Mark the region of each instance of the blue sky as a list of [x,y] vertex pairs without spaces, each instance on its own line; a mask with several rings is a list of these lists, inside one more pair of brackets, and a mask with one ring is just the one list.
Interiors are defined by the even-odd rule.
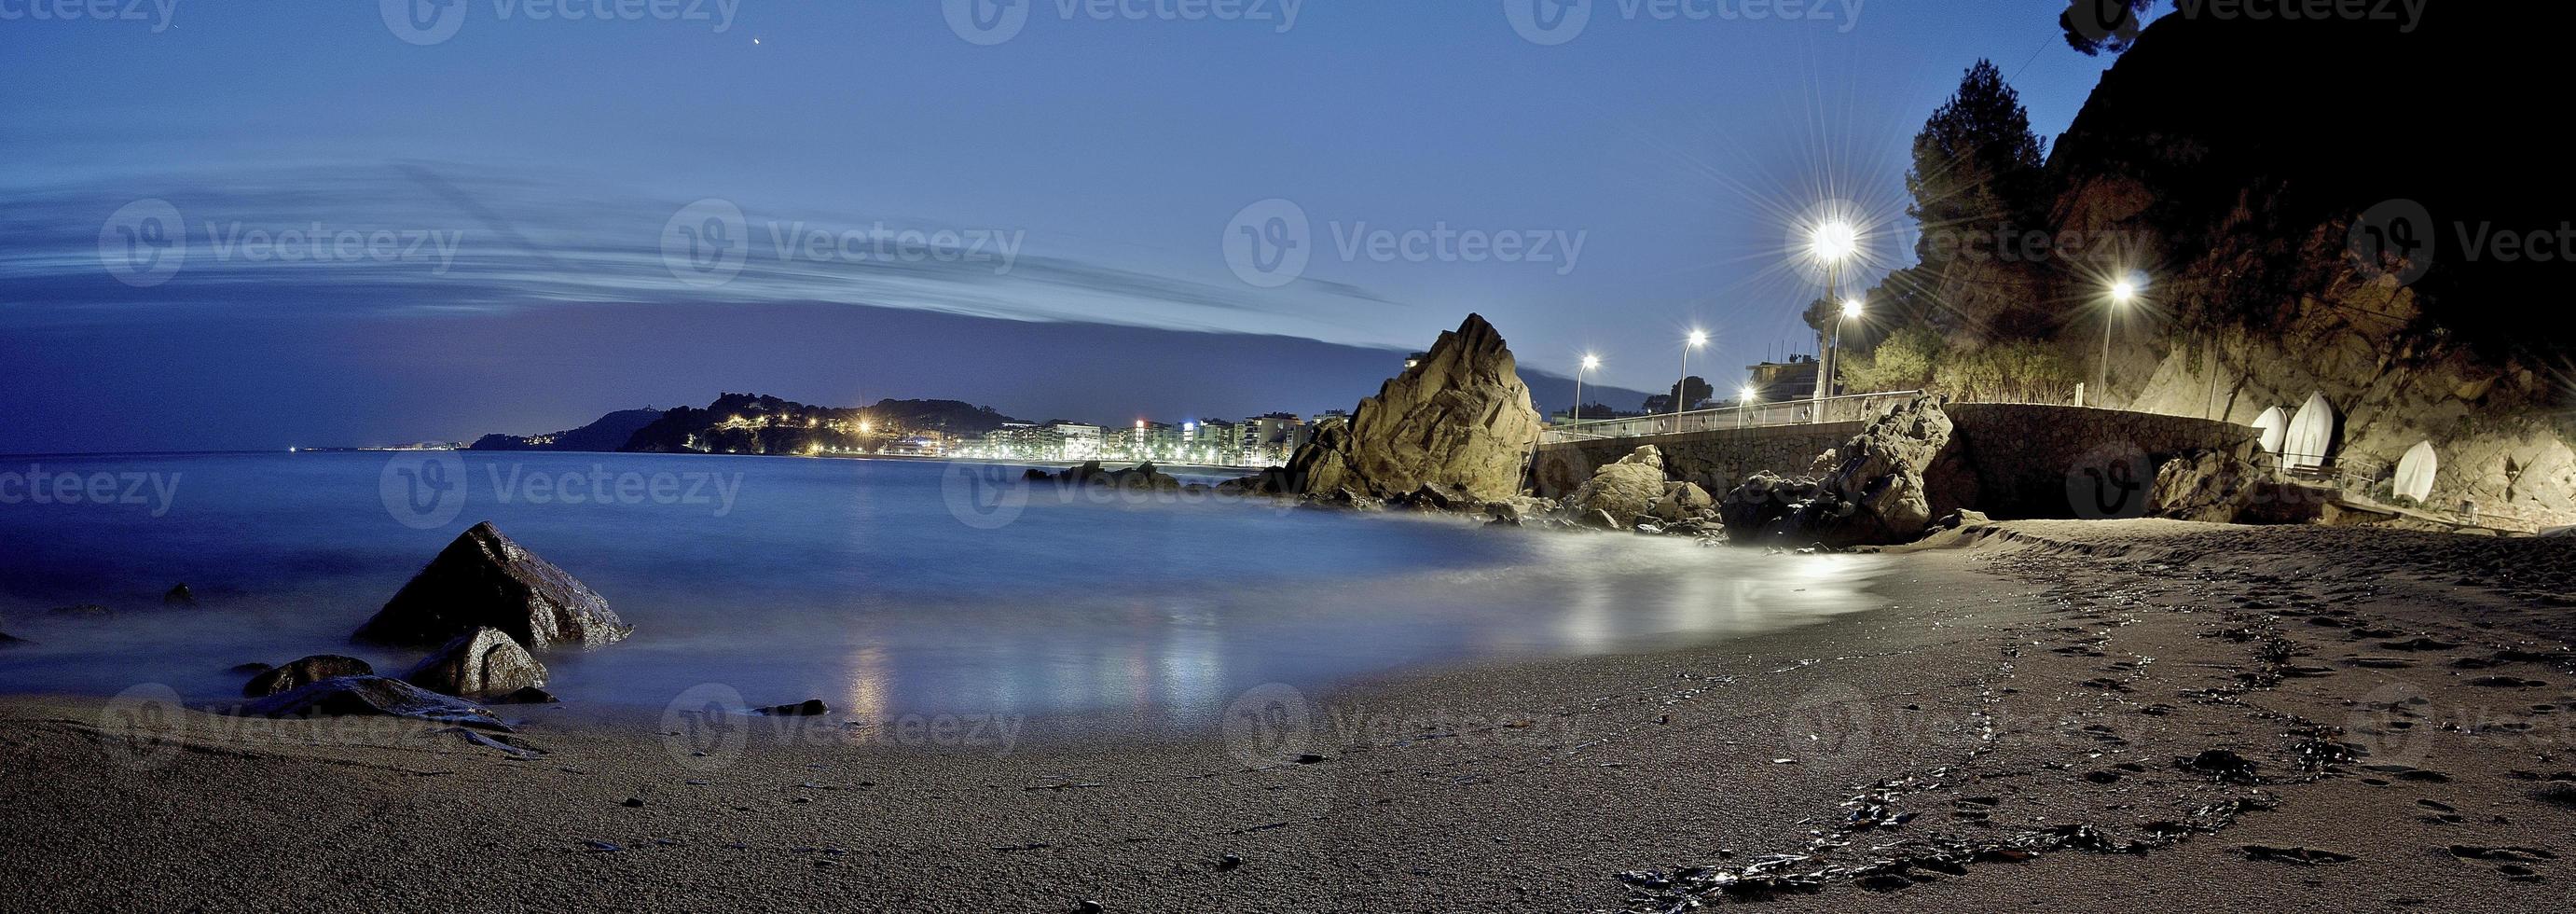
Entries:
[[[2022,92],[2044,136],[2064,128],[2106,64],[2064,47],[2051,3],[1826,2],[1792,22],[1773,4],[1593,2],[1553,32],[1514,24],[1514,0],[1397,2],[1245,2],[1023,0],[1003,32],[953,26],[942,2],[641,0],[144,3],[137,19],[65,19],[0,1],[0,47],[23,78],[0,83],[4,251],[0,255],[0,390],[23,419],[0,430],[0,452],[372,444],[566,427],[613,408],[707,400],[723,388],[847,403],[884,396],[957,396],[1025,415],[1088,418],[1327,409],[1375,388],[1366,358],[1314,359],[1308,343],[1417,349],[1472,310],[1492,318],[1530,370],[1568,375],[1586,349],[1606,361],[1595,383],[1648,390],[1669,384],[1688,327],[1717,338],[1692,364],[1721,385],[1749,361],[1813,348],[1796,313],[1822,284],[1790,251],[1801,218],[1842,199],[1875,225],[1867,274],[1897,263],[1908,139],[1973,60],[1992,57]],[[1125,326],[1288,337],[1273,344],[1119,331]],[[988,337],[996,321],[1105,324],[1107,329],[1021,328]],[[1254,242],[1301,241],[1302,265]],[[737,257],[688,261],[690,240]]]

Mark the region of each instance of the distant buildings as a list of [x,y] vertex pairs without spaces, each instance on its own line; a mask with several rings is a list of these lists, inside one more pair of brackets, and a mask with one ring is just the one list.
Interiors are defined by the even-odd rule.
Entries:
[[1312,440],[1321,428],[1350,421],[1346,410],[1330,410],[1308,418],[1280,411],[1235,421],[1220,419],[1193,419],[1174,423],[1140,419],[1123,426],[1101,426],[1061,420],[1044,423],[1007,422],[996,430],[970,439],[947,441],[938,455],[977,459],[1065,461],[1105,460],[1241,466],[1283,466],[1299,447]]

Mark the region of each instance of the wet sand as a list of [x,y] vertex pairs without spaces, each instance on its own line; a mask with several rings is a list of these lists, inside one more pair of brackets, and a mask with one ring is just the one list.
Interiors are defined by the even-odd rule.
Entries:
[[2383,910],[2418,906],[2515,911],[2561,910],[2576,866],[2576,761],[2567,757],[2576,702],[2565,645],[2576,617],[2576,541],[2503,540],[2385,530],[2232,527],[2143,521],[2003,524],[1950,534],[1912,550],[1876,585],[1873,610],[1748,639],[1654,653],[1469,667],[1365,684],[1324,695],[1254,694],[1222,728],[1169,728],[1138,721],[1034,721],[1002,752],[993,733],[878,732],[825,718],[729,718],[712,728],[566,706],[506,707],[519,751],[418,724],[372,720],[249,722],[127,699],[0,697],[0,876],[31,909],[631,909],[1129,911],[1671,910],[1697,898],[1789,910]]

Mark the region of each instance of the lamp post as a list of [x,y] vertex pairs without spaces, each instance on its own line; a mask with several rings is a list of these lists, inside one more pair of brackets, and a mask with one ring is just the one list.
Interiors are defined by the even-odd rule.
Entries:
[[1598,367],[1600,361],[1596,355],[1588,353],[1582,357],[1574,387],[1574,409],[1569,424],[1580,423],[1582,419],[1581,412],[1583,402],[1580,392],[1585,373]]
[[[1826,300],[1831,301],[1839,297],[1839,271],[1841,264],[1858,249],[1858,230],[1848,222],[1837,219],[1819,225],[1811,239],[1811,253],[1825,265],[1827,281]],[[1813,399],[1819,402],[1818,414],[1821,414],[1821,401],[1826,398],[1833,367],[1831,361],[1834,354],[1829,347],[1820,363]]]
[[1682,350],[1681,375],[1677,380],[1674,392],[1675,432],[1679,431],[1679,416],[1684,410],[1684,405],[1687,400],[1688,356],[1691,350],[1705,345],[1708,335],[1703,331],[1695,329],[1690,333]]
[[[1862,313],[1864,306],[1860,298],[1846,299],[1842,304],[1836,321],[1831,344],[1828,350],[1828,358],[1825,366],[1820,366],[1820,372],[1828,368],[1838,370],[1839,360],[1839,338],[1845,322],[1859,317]],[[1822,383],[1829,388],[1835,385],[1838,376],[1831,374],[1822,374]]]
[[2137,287],[2134,281],[2125,278],[2115,282],[2109,290],[2112,306],[2105,309],[2105,325],[2102,351],[2097,370],[2097,380],[2095,398],[2097,402],[2107,402],[2107,373],[2114,319],[2118,311],[2128,305],[2137,295]]

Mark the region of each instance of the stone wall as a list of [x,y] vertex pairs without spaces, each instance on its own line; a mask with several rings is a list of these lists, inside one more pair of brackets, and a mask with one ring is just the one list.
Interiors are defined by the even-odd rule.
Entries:
[[[1966,506],[1999,518],[2090,518],[2141,515],[2158,467],[2171,458],[2203,450],[2250,454],[2255,433],[2249,426],[2187,417],[2069,406],[2010,404],[1947,404],[1943,408],[1953,422],[1953,437],[1925,481],[1936,517]],[[1539,446],[1535,463],[1535,488],[1542,497],[1563,497],[1602,464],[1614,462],[1645,443],[1661,449],[1668,478],[1695,483],[1712,493],[1724,493],[1757,471],[1804,477],[1823,451],[1840,446],[1864,427],[1861,422],[1704,432]]]
[[1794,425],[1747,429],[1735,429],[1560,444],[1540,445],[1535,464],[1535,489],[1542,497],[1561,498],[1590,477],[1597,467],[1618,461],[1641,445],[1654,444],[1663,454],[1668,479],[1694,483],[1713,494],[1726,492],[1756,472],[1767,471],[1785,475],[1802,475],[1819,453],[1839,445],[1862,429],[1865,423],[1855,421],[1813,425]]
[[1937,514],[1961,507],[1975,508],[1997,518],[2088,518],[2141,516],[2158,468],[2167,460],[2198,451],[2218,451],[2250,457],[2256,432],[2249,426],[2183,416],[2070,406],[2015,404],[1950,404],[1943,408],[1955,424],[1951,444],[1940,460],[1940,478],[1929,480]]

